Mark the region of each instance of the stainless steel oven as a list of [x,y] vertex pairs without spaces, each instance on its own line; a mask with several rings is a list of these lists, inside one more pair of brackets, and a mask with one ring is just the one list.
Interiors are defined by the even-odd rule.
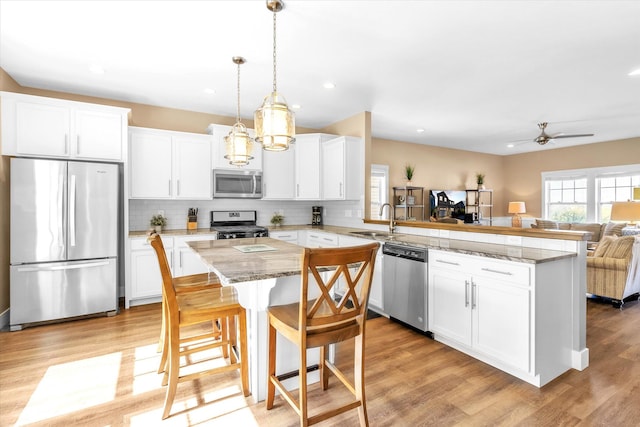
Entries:
[[213,198],[262,198],[262,171],[240,170],[213,169]]

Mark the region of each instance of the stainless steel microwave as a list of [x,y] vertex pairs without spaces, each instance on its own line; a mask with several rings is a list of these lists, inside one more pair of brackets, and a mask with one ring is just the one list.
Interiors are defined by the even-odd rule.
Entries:
[[262,172],[253,170],[237,170],[213,169],[213,198],[262,198]]

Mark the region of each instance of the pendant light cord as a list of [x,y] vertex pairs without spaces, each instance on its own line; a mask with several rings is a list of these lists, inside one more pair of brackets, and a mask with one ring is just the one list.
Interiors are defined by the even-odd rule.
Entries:
[[276,77],[276,18],[277,8],[274,7],[273,16],[273,92],[277,92]]
[[239,124],[241,120],[240,117],[240,67],[241,63],[239,61],[237,64],[237,121]]

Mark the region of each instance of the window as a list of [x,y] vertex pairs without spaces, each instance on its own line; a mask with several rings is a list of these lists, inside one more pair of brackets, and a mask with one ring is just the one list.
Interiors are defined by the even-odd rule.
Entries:
[[389,169],[388,165],[379,165],[371,164],[371,175],[370,198],[371,202],[370,209],[370,213],[371,219],[388,219],[388,211],[385,211],[381,217],[380,215],[380,208],[383,204],[388,202],[388,179]]
[[611,204],[615,201],[624,201],[632,199],[633,187],[640,187],[640,164],[622,166],[549,172],[542,173],[542,197],[544,218],[564,222],[608,222],[610,218]]

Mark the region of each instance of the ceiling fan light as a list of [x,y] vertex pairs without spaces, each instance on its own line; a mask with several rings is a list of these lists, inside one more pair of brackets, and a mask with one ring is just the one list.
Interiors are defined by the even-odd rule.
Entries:
[[284,151],[288,149],[290,144],[295,142],[295,115],[288,107],[285,98],[276,92],[272,92],[271,94],[265,97],[262,106],[255,111],[254,118],[254,126],[256,134],[256,141],[261,144],[266,151]]
[[252,155],[253,149],[253,145],[252,140],[247,131],[246,126],[242,123],[235,123],[228,135],[224,138],[226,150],[226,154],[224,158],[229,160],[229,164],[236,166],[244,166],[248,165],[250,160],[254,158]]

